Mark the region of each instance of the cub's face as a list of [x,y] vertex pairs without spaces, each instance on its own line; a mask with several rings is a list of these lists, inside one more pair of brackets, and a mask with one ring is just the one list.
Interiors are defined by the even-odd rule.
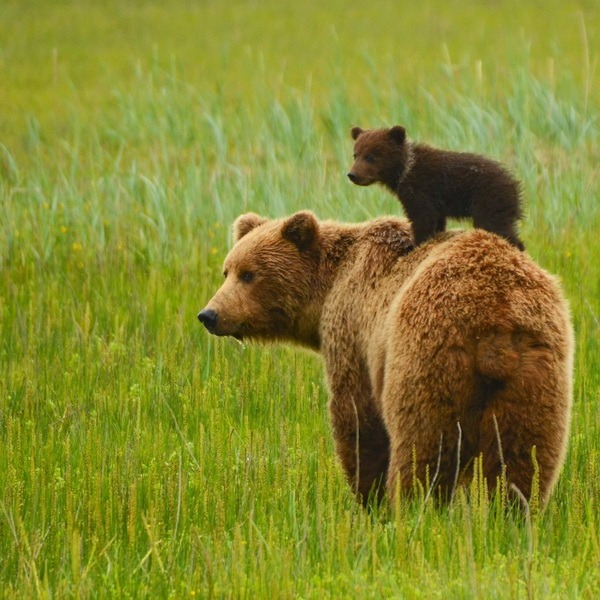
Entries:
[[232,336],[240,340],[248,338],[263,339],[284,339],[293,337],[301,311],[310,300],[315,258],[318,253],[318,222],[310,212],[300,212],[285,220],[268,220],[251,213],[239,217],[234,224],[234,235],[236,242],[224,261],[223,274],[225,281],[198,317],[210,333],[220,336]]
[[402,150],[406,136],[405,129],[399,125],[388,129],[364,130],[358,127],[351,128],[351,137],[355,140],[354,151],[354,163],[347,176],[355,185],[368,186],[377,182],[381,182],[387,175],[389,171],[398,171],[402,166]]

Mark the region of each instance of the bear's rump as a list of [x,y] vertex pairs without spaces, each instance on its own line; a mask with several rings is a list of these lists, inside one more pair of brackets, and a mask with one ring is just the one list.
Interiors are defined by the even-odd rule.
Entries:
[[[382,410],[392,443],[390,482],[398,475],[404,487],[410,481],[415,459],[418,473],[439,471],[440,483],[452,487],[456,473],[482,454],[484,475],[494,482],[505,464],[509,479],[526,497],[529,493],[533,474],[532,449],[536,446],[542,498],[549,493],[563,456],[568,428],[570,365],[570,343],[567,312],[559,293],[550,278],[538,269],[536,283],[513,274],[512,265],[506,264],[504,279],[493,276],[485,267],[485,257],[471,270],[446,255],[445,260],[424,265],[400,290],[388,316],[385,361],[385,383],[381,399]],[[499,259],[493,266],[497,276]]]

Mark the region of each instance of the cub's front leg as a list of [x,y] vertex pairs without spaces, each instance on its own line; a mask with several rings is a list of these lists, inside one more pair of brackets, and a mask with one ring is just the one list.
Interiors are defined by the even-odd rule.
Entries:
[[425,194],[411,190],[407,190],[401,199],[406,215],[411,222],[415,247],[420,245],[435,235],[436,232],[444,231],[446,224],[445,215],[435,208],[430,199]]

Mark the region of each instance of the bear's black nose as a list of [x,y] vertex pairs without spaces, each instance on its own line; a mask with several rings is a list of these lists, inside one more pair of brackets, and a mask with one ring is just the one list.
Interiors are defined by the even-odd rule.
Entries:
[[201,323],[205,326],[207,330],[212,331],[215,329],[217,321],[218,315],[214,310],[210,309],[205,309],[198,314],[198,318]]
[[349,172],[347,175],[350,180],[355,183],[356,183],[357,179],[357,177],[353,172]]

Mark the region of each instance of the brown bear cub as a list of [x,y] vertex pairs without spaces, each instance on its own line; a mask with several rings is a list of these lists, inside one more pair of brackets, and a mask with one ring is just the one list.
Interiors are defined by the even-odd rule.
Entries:
[[445,229],[447,217],[459,219],[472,217],[474,226],[500,235],[520,250],[524,250],[524,246],[517,233],[517,223],[522,217],[519,182],[499,163],[481,155],[449,151],[407,141],[405,127],[395,126],[389,129],[364,130],[359,127],[352,127],[351,134],[355,141],[354,152],[355,161],[348,176],[353,183],[363,186],[380,183],[397,195],[412,225],[414,241],[417,246]]

